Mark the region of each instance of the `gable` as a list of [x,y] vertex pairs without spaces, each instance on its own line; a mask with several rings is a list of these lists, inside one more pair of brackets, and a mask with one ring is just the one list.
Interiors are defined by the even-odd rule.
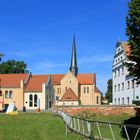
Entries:
[[73,81],[79,82],[78,81],[76,77],[75,77],[71,71],[69,71],[69,72],[65,74],[63,78],[61,79],[61,83],[63,83],[63,81],[68,81],[66,80],[70,81],[72,80]]
[[68,89],[65,93],[61,98],[60,101],[78,101],[79,100],[77,96],[75,94],[71,88],[68,88]]

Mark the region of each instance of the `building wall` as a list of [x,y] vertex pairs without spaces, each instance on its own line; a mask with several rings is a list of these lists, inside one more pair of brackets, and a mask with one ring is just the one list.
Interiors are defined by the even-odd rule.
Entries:
[[56,104],[59,105],[64,105],[62,106],[68,105],[72,106],[73,105],[79,105],[79,101],[60,101]]
[[66,91],[66,89],[71,88],[78,98],[79,94],[79,92],[78,81],[74,75],[70,72],[68,72],[63,78],[61,81],[61,87],[62,97]]
[[137,86],[136,81],[135,81],[133,85],[133,77],[129,76],[129,73],[126,67],[126,66],[122,65],[124,64],[122,63],[127,61],[125,54],[125,53],[122,46],[121,45],[116,48],[113,63],[113,69],[112,73],[113,85],[113,104],[121,105],[122,104],[132,104],[132,100],[137,98],[140,99],[140,86]]
[[53,85],[54,92],[56,97],[56,101],[58,97],[59,98],[62,97],[63,93],[62,95],[61,89],[61,85]]
[[96,92],[95,89],[95,85],[81,85],[80,88],[80,95],[81,105],[100,105],[101,103],[101,97],[100,93]]
[[[34,97],[36,94],[39,100],[40,98],[40,109],[45,109],[45,94],[42,92],[26,92],[25,95],[24,105],[26,108],[27,109],[37,109],[37,106],[34,106]],[[30,104],[29,101],[29,96],[32,95],[33,97],[33,102],[32,106],[28,105]]]
[[[4,99],[4,104],[9,104],[11,102],[15,102],[16,104],[17,109],[20,110],[22,109],[24,105],[23,104],[23,89],[21,88],[2,88],[2,92],[3,94],[2,98]],[[11,90],[12,92],[12,97],[11,98],[7,97],[6,99],[5,94],[6,91],[8,91],[8,95]]]

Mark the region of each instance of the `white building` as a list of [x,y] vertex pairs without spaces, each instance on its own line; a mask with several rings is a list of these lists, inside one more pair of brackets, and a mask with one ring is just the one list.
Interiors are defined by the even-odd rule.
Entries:
[[116,46],[116,48],[113,63],[112,69],[113,77],[113,104],[121,105],[126,104],[126,105],[131,104],[133,100],[139,100],[140,98],[140,85],[138,85],[137,86],[136,81],[132,80],[135,79],[131,76],[129,76],[129,73],[126,67],[125,65],[124,67],[124,62],[128,61],[127,60],[127,57],[130,53],[130,49],[128,43],[126,42],[118,42]]

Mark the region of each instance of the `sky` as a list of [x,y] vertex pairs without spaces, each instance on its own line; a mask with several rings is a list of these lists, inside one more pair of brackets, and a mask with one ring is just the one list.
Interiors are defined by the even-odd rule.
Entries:
[[79,73],[96,73],[96,77],[97,85],[101,92],[105,95],[107,88],[107,83],[108,79],[112,78],[112,65],[115,48],[117,41],[128,41],[125,33],[126,23],[126,18],[128,10],[128,4],[129,0],[0,0],[0,53],[5,54],[1,61],[5,61],[13,59],[19,61],[24,61],[27,65],[27,69],[34,74],[64,74],[68,72],[70,66],[72,46],[73,34],[75,33],[76,38],[77,60],[78,65]]

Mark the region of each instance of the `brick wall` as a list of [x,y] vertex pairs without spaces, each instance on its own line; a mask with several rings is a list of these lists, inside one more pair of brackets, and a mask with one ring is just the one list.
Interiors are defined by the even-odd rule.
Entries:
[[74,115],[78,114],[78,113],[86,110],[87,111],[91,111],[98,114],[107,115],[121,115],[127,113],[125,114],[134,115],[140,115],[140,108],[135,106],[99,106],[83,107],[78,107],[74,106],[76,107],[54,107],[54,108],[62,111],[71,115]]

